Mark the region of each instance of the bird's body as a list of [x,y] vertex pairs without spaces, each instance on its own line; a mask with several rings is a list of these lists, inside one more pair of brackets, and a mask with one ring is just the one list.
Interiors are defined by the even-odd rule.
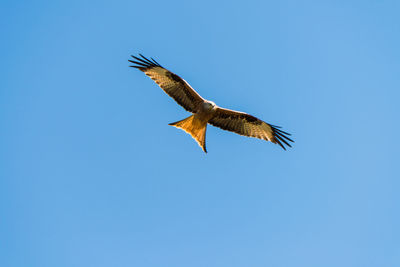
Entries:
[[140,54],[141,58],[132,56],[136,60],[128,60],[136,65],[131,66],[139,69],[152,79],[170,96],[180,105],[193,114],[186,119],[169,124],[181,129],[190,134],[198,143],[205,153],[207,152],[205,139],[207,123],[225,130],[232,131],[241,135],[258,138],[278,144],[285,150],[283,143],[290,147],[292,146],[287,142],[294,142],[288,136],[289,134],[279,129],[280,127],[272,125],[262,121],[251,115],[241,112],[220,108],[214,102],[203,99],[187,82],[175,74],[164,68],[153,59],[149,60]]
[[213,118],[216,111],[217,107],[213,102],[209,101],[204,101],[206,102],[201,103],[198,108],[196,112],[191,116],[183,120],[174,123],[168,124],[180,128],[190,134],[198,143],[203,150],[203,151],[207,152],[206,147],[205,138],[207,125],[209,121]]

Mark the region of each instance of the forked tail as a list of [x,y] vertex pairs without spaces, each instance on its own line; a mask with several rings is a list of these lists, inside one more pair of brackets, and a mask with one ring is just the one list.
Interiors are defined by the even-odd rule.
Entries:
[[170,123],[169,125],[179,128],[183,130],[189,134],[194,138],[205,153],[207,153],[205,139],[206,134],[207,122],[204,122],[200,120],[193,115],[191,116],[178,122]]

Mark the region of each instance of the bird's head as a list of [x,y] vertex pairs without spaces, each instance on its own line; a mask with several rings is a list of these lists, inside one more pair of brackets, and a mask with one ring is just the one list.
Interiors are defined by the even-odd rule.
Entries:
[[216,106],[214,102],[210,101],[206,101],[203,103],[203,107],[205,111],[206,110],[209,111],[214,109]]

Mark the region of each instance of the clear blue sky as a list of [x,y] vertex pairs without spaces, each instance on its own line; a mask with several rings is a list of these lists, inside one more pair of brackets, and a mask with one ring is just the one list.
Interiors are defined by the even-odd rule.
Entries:
[[[166,1],[2,1],[0,11],[0,130],[0,263],[6,267],[134,266],[147,267],[242,267],[286,266],[317,267],[400,267],[399,121],[400,77],[400,1]],[[239,136],[210,126],[207,135],[208,154],[204,154],[189,135],[168,125],[189,115],[141,72],[128,67],[129,55],[138,53],[156,58],[160,63],[185,79],[204,97],[221,106],[250,113],[291,133],[296,142],[293,148],[285,152],[279,146],[259,140]]]

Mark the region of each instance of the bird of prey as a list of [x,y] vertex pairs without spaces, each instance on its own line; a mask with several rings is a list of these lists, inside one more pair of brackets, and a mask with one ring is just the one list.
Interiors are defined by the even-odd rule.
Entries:
[[143,72],[153,80],[171,97],[186,110],[194,114],[187,118],[170,124],[169,125],[182,129],[194,138],[205,153],[207,153],[205,140],[207,123],[222,129],[234,132],[240,135],[262,139],[279,145],[286,151],[285,145],[291,147],[290,142],[295,142],[289,138],[290,134],[279,129],[281,127],[269,124],[251,115],[245,113],[218,107],[214,102],[203,99],[185,80],[160,65],[157,61],[152,58],[148,59],[139,53],[140,57],[132,56],[133,60],[128,60],[135,65],[130,66],[138,69]]

